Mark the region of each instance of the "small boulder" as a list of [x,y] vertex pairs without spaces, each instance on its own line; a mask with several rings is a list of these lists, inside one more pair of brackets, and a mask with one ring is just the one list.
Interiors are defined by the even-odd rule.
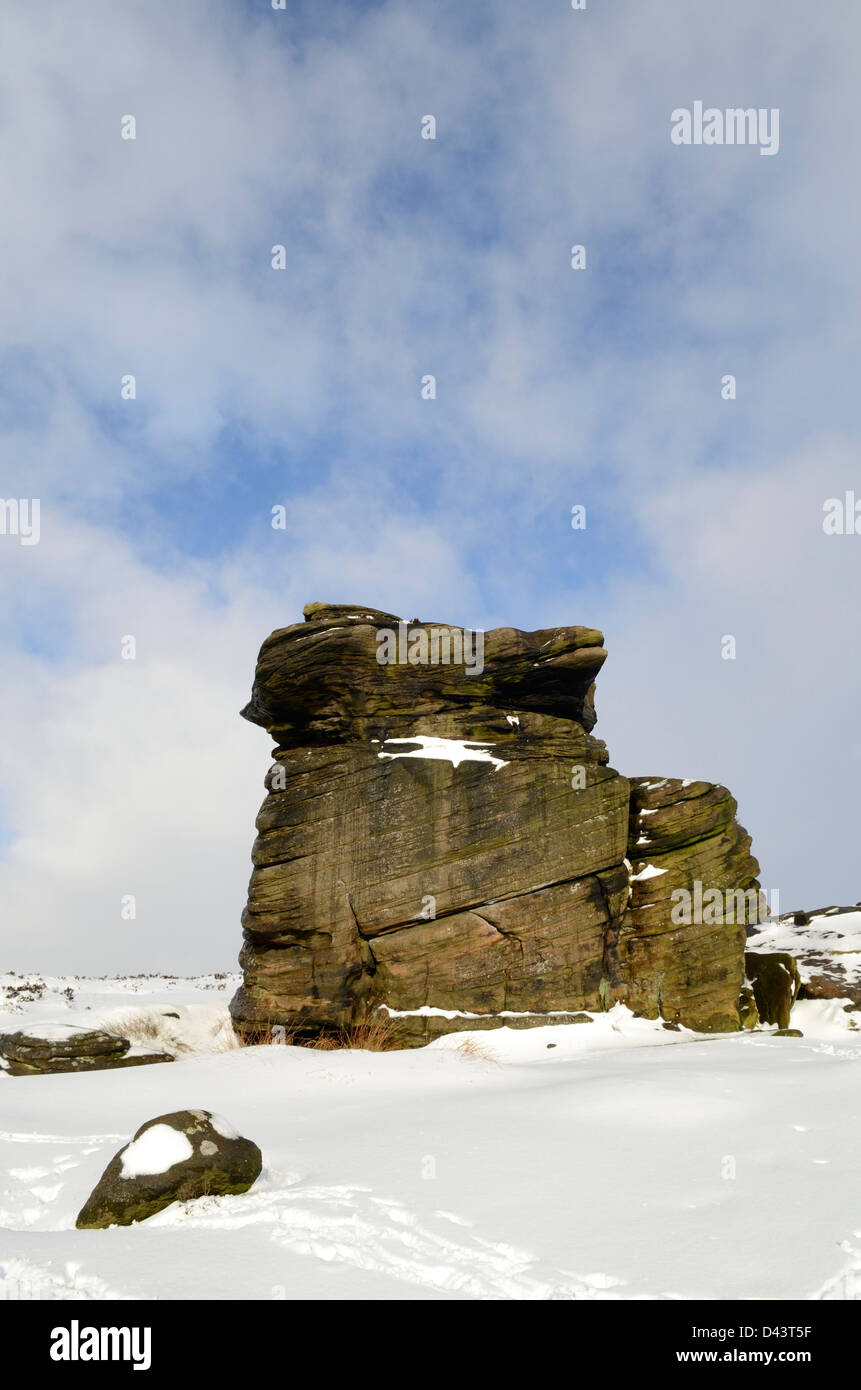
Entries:
[[762,953],[748,950],[744,956],[746,975],[752,986],[760,1023],[777,1024],[781,1030],[789,1027],[791,1010],[797,996],[800,983],[800,977],[796,960],[786,952]]
[[226,1120],[205,1110],[187,1110],[164,1115],[144,1123],[129,1143],[113,1157],[78,1216],[77,1229],[100,1229],[113,1225],[128,1225],[148,1218],[176,1201],[186,1201],[206,1195],[238,1194],[248,1190],[262,1171],[262,1154],[256,1143],[240,1136]]

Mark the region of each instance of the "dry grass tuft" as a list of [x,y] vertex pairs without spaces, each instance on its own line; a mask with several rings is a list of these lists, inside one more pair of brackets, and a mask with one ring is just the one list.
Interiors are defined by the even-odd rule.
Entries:
[[147,1007],[121,1007],[107,1011],[96,1024],[125,1038],[133,1045],[140,1045],[167,1052],[175,1056],[200,1052],[221,1053],[242,1046],[227,1015],[207,1018],[187,1013],[176,1016],[177,1010],[168,1003]]
[[273,1023],[253,1029],[243,1028],[239,1042],[240,1046],[272,1045],[301,1046],[314,1050],[362,1050],[376,1052],[398,1050],[406,1045],[397,1021],[384,1014],[378,1014],[362,1023],[344,1026],[335,1031],[328,1031],[313,1035],[295,1025],[290,1026]]
[[453,1050],[462,1060],[488,1062],[498,1067],[499,1063],[495,1055],[475,1035],[462,1039]]

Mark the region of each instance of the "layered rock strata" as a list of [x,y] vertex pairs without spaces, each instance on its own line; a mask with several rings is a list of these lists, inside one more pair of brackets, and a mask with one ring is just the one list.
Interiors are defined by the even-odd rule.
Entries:
[[702,781],[638,777],[631,779],[629,857],[631,867],[631,896],[620,944],[621,969],[628,984],[626,1000],[635,1011],[684,1023],[694,1017],[703,1031],[725,1031],[738,1027],[738,1001],[744,978],[745,926],[766,916],[757,875],[760,867],[751,854],[751,838],[735,818],[737,803],[725,787]]
[[245,982],[230,1006],[236,1028],[250,1039],[279,1024],[299,1038],[344,1029],[387,1014],[410,1044],[459,1028],[568,1021],[575,1012],[603,1010],[622,999],[638,1012],[699,1028],[736,1028],[743,972],[744,928],[737,919],[674,925],[668,913],[673,888],[746,889],[757,885],[749,838],[734,821],[735,803],[723,787],[661,779],[627,779],[608,766],[606,746],[594,736],[594,680],[606,656],[600,631],[579,626],[527,632],[504,628],[485,633],[480,656],[462,628],[412,621],[357,606],[310,604],[304,622],[275,632],[262,646],[246,718],[266,728],[277,744],[257,825],[241,959]]
[[18,1076],[78,1072],[171,1062],[174,1057],[149,1048],[132,1046],[129,1040],[101,1029],[89,1029],[70,1024],[52,1024],[0,1035],[0,1067],[11,1075]]

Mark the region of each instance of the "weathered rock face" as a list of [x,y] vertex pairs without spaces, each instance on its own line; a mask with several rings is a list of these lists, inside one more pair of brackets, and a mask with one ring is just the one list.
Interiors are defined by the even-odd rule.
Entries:
[[623,972],[629,984],[626,1002],[637,1011],[681,1022],[694,1018],[703,1031],[725,1031],[739,1027],[738,1000],[744,978],[745,924],[766,915],[760,902],[757,861],[750,854],[751,839],[735,819],[737,804],[725,787],[700,781],[638,777],[631,780],[629,859],[632,866],[631,897],[619,949]]
[[152,1216],[176,1201],[188,1201],[201,1196],[239,1194],[249,1189],[262,1171],[262,1156],[257,1144],[240,1136],[226,1120],[205,1110],[174,1112],[149,1121],[139,1128],[132,1141],[114,1156],[75,1221],[78,1229],[102,1229],[112,1225],[128,1225]]
[[[606,657],[600,632],[583,626],[526,633],[505,627],[483,635],[482,662],[453,660],[464,630],[446,624],[403,622],[393,615],[351,606],[307,604],[304,622],[274,632],[263,644],[258,660],[251,701],[242,712],[245,718],[266,728],[282,747],[359,741],[415,733],[417,720],[449,714],[450,728],[480,728],[484,718],[498,724],[501,709],[528,710],[558,715],[588,730],[594,726],[593,682]],[[380,630],[392,631],[409,660],[380,662]]]
[[[263,644],[246,718],[267,728],[277,743],[253,852],[254,866],[245,913],[244,984],[232,1003],[233,1022],[248,1036],[279,1023],[309,1035],[362,1022],[381,1007],[397,1015],[404,1040],[421,1043],[440,1032],[510,1021],[550,1022],[578,1010],[599,1010],[625,999],[636,1011],[704,1028],[737,1028],[745,930],[735,922],[675,927],[669,919],[670,890],[700,882],[723,889],[754,886],[757,869],[728,791],[706,784],[637,779],[633,787],[609,766],[605,745],[594,737],[594,679],[606,656],[599,631],[581,626],[528,633],[503,628],[485,634],[481,661],[459,628],[401,620],[360,606],[311,604],[305,622],[276,632]],[[396,635],[395,648],[382,646],[384,632]]]

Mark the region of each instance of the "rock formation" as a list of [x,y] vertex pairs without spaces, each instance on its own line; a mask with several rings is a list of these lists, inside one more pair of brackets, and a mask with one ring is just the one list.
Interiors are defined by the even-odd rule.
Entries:
[[701,781],[639,777],[631,779],[629,861],[632,865],[631,894],[620,945],[624,973],[628,986],[624,1000],[637,1012],[684,1022],[695,1018],[702,1031],[724,1031],[739,1027],[738,1000],[744,976],[745,924],[758,922],[761,910],[757,862],[750,854],[751,838],[735,819],[737,804],[725,787]]
[[0,1035],[0,1066],[10,1074],[18,1076],[78,1072],[170,1062],[174,1060],[172,1056],[146,1047],[133,1047],[128,1039],[102,1029],[89,1029],[71,1024],[58,1023]]
[[[757,865],[727,789],[702,782],[623,777],[609,766],[605,744],[594,736],[594,681],[606,657],[601,632],[580,626],[527,632],[502,627],[477,638],[449,625],[412,621],[353,605],[309,604],[303,622],[275,632],[262,644],[247,719],[267,729],[277,745],[257,826],[241,959],[245,983],[230,1005],[236,1028],[250,1038],[279,1023],[301,1038],[361,1023],[383,1012],[396,1019],[404,1042],[419,1044],[440,1033],[464,1028],[565,1021],[574,1011],[607,1009],[620,999],[639,1013],[705,1030],[738,1029],[746,923],[758,920]],[[678,900],[691,897],[687,921]]]
[[776,1025],[781,1031],[789,1028],[791,1010],[797,996],[800,983],[800,976],[795,958],[787,953],[763,953],[748,950],[745,955],[746,976],[752,991],[755,1008],[755,1017],[752,1022]]

